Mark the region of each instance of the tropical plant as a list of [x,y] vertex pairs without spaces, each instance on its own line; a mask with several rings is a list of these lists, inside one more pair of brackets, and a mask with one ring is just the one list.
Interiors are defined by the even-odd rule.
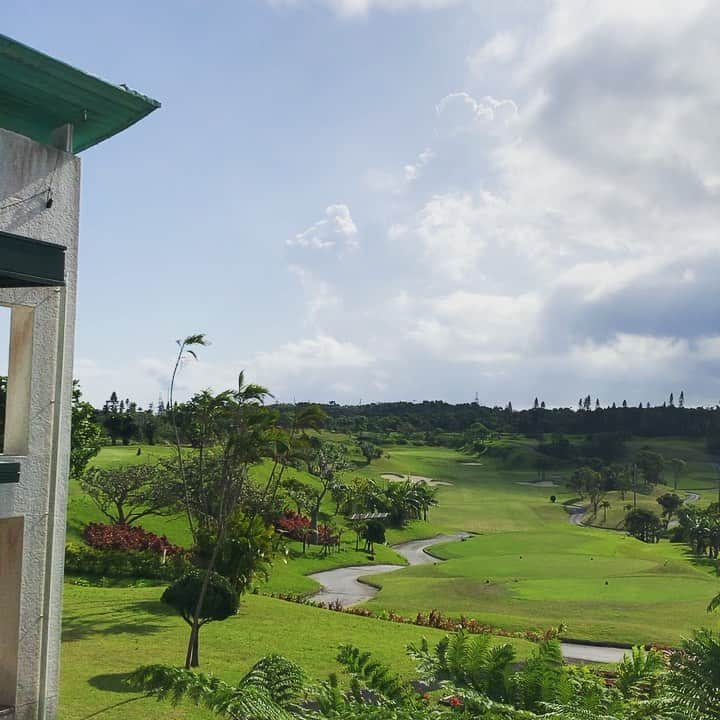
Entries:
[[447,636],[431,650],[424,637],[419,646],[407,645],[407,652],[415,661],[422,678],[431,683],[450,682],[458,687],[469,688],[486,695],[493,700],[506,700],[510,695],[505,681],[508,669],[515,660],[515,652],[510,644],[495,645],[493,636],[487,635],[471,635],[462,630]]
[[129,687],[146,692],[160,700],[170,700],[175,706],[185,697],[198,706],[207,708],[218,716],[238,720],[289,720],[297,716],[292,711],[297,709],[306,679],[303,669],[289,660],[276,654],[260,659],[235,687],[213,676],[163,665],[144,666],[135,671],[128,680]]
[[684,640],[679,651],[673,654],[667,681],[668,694],[674,710],[679,717],[695,720],[718,720],[720,716],[720,636],[707,629],[695,630],[692,637]]
[[647,650],[638,646],[632,648],[630,654],[626,654],[622,661],[618,666],[616,687],[626,698],[631,697],[650,699],[657,696],[660,680],[666,668],[665,659],[662,653],[656,649]]

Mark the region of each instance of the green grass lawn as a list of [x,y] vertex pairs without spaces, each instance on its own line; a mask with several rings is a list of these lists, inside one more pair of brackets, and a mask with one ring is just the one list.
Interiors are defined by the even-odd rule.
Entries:
[[432,551],[447,562],[415,567],[370,579],[382,588],[369,607],[406,613],[436,607],[451,614],[462,614],[508,629],[543,628],[561,623],[568,624],[570,637],[621,642],[674,644],[699,624],[720,625],[716,617],[708,617],[705,610],[709,600],[720,588],[714,569],[691,562],[683,546],[664,542],[649,546],[624,534],[555,523],[540,531],[480,535],[464,542],[437,546]]
[[[176,708],[127,692],[122,683],[128,673],[143,664],[157,663],[182,664],[187,640],[187,625],[158,601],[162,587],[130,588],[105,588],[83,587],[65,584],[60,720],[86,720],[96,716],[106,720],[206,720],[212,715],[189,705]],[[200,657],[203,671],[212,672],[230,682],[236,682],[251,665],[264,655],[278,653],[300,663],[314,680],[318,680],[339,669],[334,660],[340,644],[351,643],[374,653],[379,660],[391,664],[394,670],[408,677],[413,677],[413,665],[404,652],[405,645],[425,637],[435,643],[445,634],[439,631],[335,613],[251,594],[243,600],[239,615],[221,623],[211,623],[201,631]],[[510,640],[521,659],[529,654],[533,647],[528,641]],[[503,637],[497,642],[509,642]]]
[[[677,642],[692,627],[709,621],[703,609],[720,587],[713,564],[695,565],[682,546],[662,542],[654,546],[644,545],[621,532],[571,526],[562,503],[574,499],[564,485],[569,469],[547,473],[547,479],[556,479],[556,488],[532,486],[538,478],[529,461],[512,460],[511,467],[496,457],[472,457],[447,448],[404,446],[385,447],[383,457],[348,474],[367,475],[381,482],[384,473],[415,474],[450,483],[438,488],[439,506],[430,512],[430,522],[412,522],[405,529],[388,531],[389,542],[433,536],[437,533],[464,530],[479,534],[477,538],[438,550],[449,558],[448,563],[411,568],[375,578],[382,590],[370,607],[395,610],[406,615],[435,608],[453,614],[464,613],[506,629],[544,628],[565,621],[572,636],[596,640]],[[352,533],[347,532],[341,553],[322,559],[314,548],[302,557],[296,544],[287,560],[278,559],[267,582],[260,585],[261,592],[312,593],[318,586],[307,574],[343,565],[368,564],[371,558],[355,551]],[[670,439],[639,443],[635,450],[647,445],[669,457],[685,457],[690,464],[679,488],[701,493],[701,504],[713,500],[713,476],[701,442]],[[137,462],[172,452],[170,448],[144,447],[139,457],[136,448],[104,448],[95,463],[104,467],[126,461]],[[102,518],[76,485],[71,489],[70,536],[76,537],[85,521]],[[176,543],[189,544],[189,535],[183,517],[150,519],[142,523],[150,530],[166,534]],[[624,512],[624,501],[611,492],[607,527],[617,526]],[[656,496],[669,488],[660,486],[639,497],[639,504],[657,509]],[[389,548],[378,549],[374,562],[402,562]],[[512,451],[534,453],[533,441],[517,440]],[[259,466],[256,476],[261,480],[268,468]],[[323,510],[332,514],[332,504],[327,502]],[[558,497],[554,504],[548,499],[552,493]],[[594,521],[602,523],[602,510]]]

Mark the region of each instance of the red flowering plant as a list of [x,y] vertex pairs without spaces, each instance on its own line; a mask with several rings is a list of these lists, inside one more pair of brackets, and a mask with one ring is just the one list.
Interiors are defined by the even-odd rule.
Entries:
[[311,525],[311,518],[291,510],[286,510],[278,519],[275,524],[276,530],[295,540],[303,540]]
[[91,547],[103,550],[150,551],[159,554],[165,553],[169,556],[182,552],[183,548],[170,543],[166,536],[159,536],[140,527],[121,524],[116,525],[100,523],[89,523],[83,533],[83,540]]

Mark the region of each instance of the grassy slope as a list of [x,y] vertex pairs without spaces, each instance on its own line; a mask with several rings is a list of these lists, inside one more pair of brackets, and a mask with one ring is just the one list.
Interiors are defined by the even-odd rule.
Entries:
[[[704,611],[709,599],[719,590],[714,568],[694,566],[682,547],[664,542],[651,547],[619,533],[570,526],[562,503],[574,500],[563,485],[551,489],[517,484],[537,480],[535,471],[506,469],[494,458],[468,458],[445,448],[415,448],[404,446],[389,449],[387,455],[364,471],[377,477],[386,472],[411,473],[451,482],[452,486],[438,488],[439,507],[431,512],[432,526],[416,522],[400,533],[391,533],[392,540],[426,536],[431,532],[464,529],[484,536],[455,546],[465,556],[442,565],[417,567],[372,579],[383,589],[369,606],[406,613],[436,607],[454,613],[465,613],[499,626],[520,629],[567,622],[571,636],[619,641],[675,643],[694,626],[709,621]],[[708,489],[715,481],[701,442],[670,440],[665,447],[661,441],[638,443],[638,448],[647,445],[669,457],[685,457],[689,462],[688,471],[681,481],[680,489],[701,492],[701,503],[709,501]],[[608,526],[617,525],[624,513],[624,502],[610,493],[611,508],[608,514]],[[639,505],[659,509],[655,497],[671,489],[662,485],[639,497]],[[559,498],[555,506],[548,501],[551,493]],[[560,483],[566,472],[555,473]],[[602,523],[602,510],[595,521]],[[466,462],[483,462],[480,467]]]
[[[105,720],[190,720],[210,718],[208,713],[185,706],[178,709],[126,692],[121,683],[127,674],[140,665],[160,662],[179,664],[183,657],[188,627],[157,600],[162,590],[158,587],[113,589],[66,586],[65,593],[60,720],[83,720],[97,714]],[[392,665],[396,671],[410,675],[413,666],[402,650],[407,643],[419,641],[422,635],[435,642],[443,636],[442,632],[345,615],[252,595],[245,598],[239,615],[222,623],[211,624],[202,630],[200,646],[202,669],[233,683],[260,657],[269,653],[280,653],[300,663],[315,680],[339,669],[334,660],[339,644],[352,643],[372,651],[381,660]],[[511,639],[520,657],[526,657],[532,647],[530,643]]]

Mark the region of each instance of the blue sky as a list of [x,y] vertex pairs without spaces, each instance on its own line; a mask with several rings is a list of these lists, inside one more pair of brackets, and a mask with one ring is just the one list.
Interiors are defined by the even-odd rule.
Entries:
[[283,400],[356,401],[447,399],[528,405],[536,395],[550,404],[573,404],[588,392],[604,401],[658,401],[684,388],[689,404],[718,402],[720,351],[717,283],[720,255],[720,145],[716,130],[720,88],[713,76],[719,60],[720,11],[713,2],[582,0],[281,0],[33,3],[8,0],[2,10],[3,33],[111,81],[122,83],[159,99],[164,107],[136,126],[84,154],[76,374],[90,400],[99,404],[114,390],[145,405],[165,392],[176,337],[204,330],[213,343],[182,370],[182,392],[229,386],[241,368]]

